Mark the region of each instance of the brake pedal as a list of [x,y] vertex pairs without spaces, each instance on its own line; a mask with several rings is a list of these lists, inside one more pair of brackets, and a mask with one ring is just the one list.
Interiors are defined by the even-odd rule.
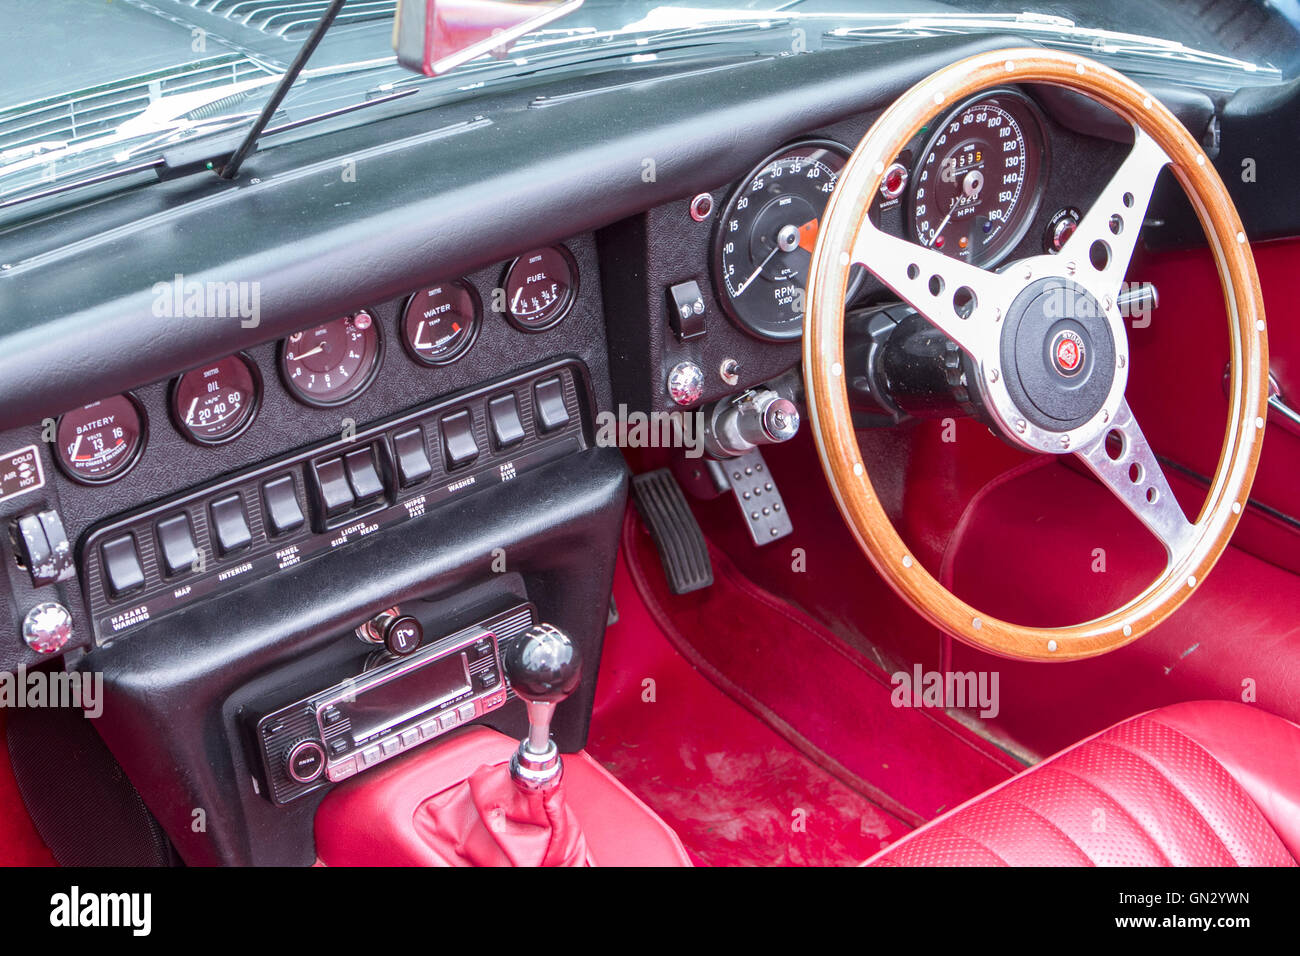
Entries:
[[793,527],[776,483],[760,451],[756,448],[742,456],[721,462],[726,471],[726,477],[755,545],[762,546],[791,534]]
[[713,572],[705,538],[671,469],[663,468],[634,476],[632,480],[633,498],[638,512],[648,527],[655,542],[672,594],[684,594],[710,586],[713,582]]

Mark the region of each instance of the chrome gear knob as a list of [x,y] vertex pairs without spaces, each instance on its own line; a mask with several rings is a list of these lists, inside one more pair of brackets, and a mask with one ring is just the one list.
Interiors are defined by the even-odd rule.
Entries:
[[517,786],[526,791],[544,791],[558,786],[562,773],[562,762],[557,748],[549,735],[555,706],[574,692],[581,678],[581,652],[570,638],[552,624],[536,624],[519,637],[503,656],[505,675],[516,695],[526,703],[530,732],[521,742],[510,762],[511,776]]

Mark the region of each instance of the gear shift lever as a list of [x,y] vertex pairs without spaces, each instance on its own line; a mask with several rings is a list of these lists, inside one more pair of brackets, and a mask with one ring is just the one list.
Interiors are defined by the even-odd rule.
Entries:
[[558,749],[550,736],[550,728],[555,706],[573,692],[581,678],[581,653],[567,635],[550,624],[537,624],[521,635],[505,654],[503,663],[506,675],[516,695],[526,702],[530,730],[510,760],[510,774],[516,786],[526,792],[549,791],[559,784],[563,769]]

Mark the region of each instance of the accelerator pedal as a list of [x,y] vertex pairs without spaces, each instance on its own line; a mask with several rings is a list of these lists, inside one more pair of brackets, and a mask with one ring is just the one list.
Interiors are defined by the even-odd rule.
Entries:
[[634,476],[632,480],[633,498],[638,512],[654,539],[672,594],[684,594],[710,586],[713,582],[713,572],[705,538],[671,469],[663,468]]

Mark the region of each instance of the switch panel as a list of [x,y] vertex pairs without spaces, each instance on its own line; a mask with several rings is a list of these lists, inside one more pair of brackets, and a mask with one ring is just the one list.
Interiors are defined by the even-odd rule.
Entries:
[[[566,357],[361,427],[348,439],[331,438],[173,496],[154,505],[102,523],[88,531],[78,552],[82,556],[81,577],[97,643],[116,638],[200,600],[268,582],[319,556],[334,552],[385,528],[524,477],[527,472],[590,447],[584,420],[590,413],[590,382],[581,361]],[[54,567],[64,532],[52,513],[14,518],[13,531],[32,567]]]

